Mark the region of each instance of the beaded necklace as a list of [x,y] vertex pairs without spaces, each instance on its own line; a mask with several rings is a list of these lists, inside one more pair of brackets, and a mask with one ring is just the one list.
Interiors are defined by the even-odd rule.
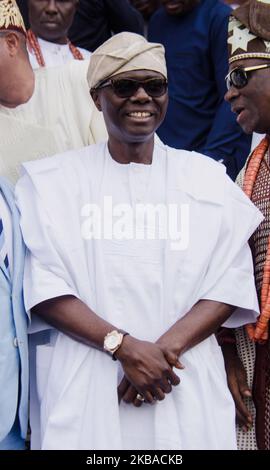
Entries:
[[[38,63],[40,67],[45,67],[45,62],[38,39],[31,29],[30,28],[27,32],[27,44],[29,49],[32,54],[33,52],[35,56]],[[80,51],[70,42],[68,38],[67,39],[67,43],[72,54],[75,60],[82,60],[84,59]]]
[[[246,330],[250,339],[263,343],[268,339],[268,325],[270,317],[270,237],[269,235],[266,257],[264,265],[263,278],[261,292],[261,312],[256,324],[252,324],[246,325]],[[260,166],[269,147],[270,141],[269,137],[267,135],[260,143],[253,152],[248,163],[244,178],[243,190],[247,196],[251,199],[253,190],[260,167]]]

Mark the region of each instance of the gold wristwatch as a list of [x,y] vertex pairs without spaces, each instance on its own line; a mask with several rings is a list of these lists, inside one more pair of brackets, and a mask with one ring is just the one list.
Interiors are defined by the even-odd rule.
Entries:
[[119,349],[122,343],[124,336],[128,335],[129,333],[122,331],[121,331],[114,330],[110,332],[105,336],[104,341],[103,347],[105,351],[109,353],[111,355],[113,360],[116,360],[116,357],[114,356],[115,352]]

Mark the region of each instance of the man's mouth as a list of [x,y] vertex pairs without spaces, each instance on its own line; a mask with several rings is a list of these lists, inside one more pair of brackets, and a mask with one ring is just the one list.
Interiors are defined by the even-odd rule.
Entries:
[[236,106],[232,108],[233,114],[234,112],[237,116],[237,121],[239,124],[239,120],[241,120],[241,116],[242,114],[245,110],[245,108],[241,106]]
[[127,116],[130,117],[137,119],[145,119],[149,118],[154,115],[150,112],[143,111],[145,112],[139,111],[135,111],[133,112],[127,113]]
[[237,114],[237,115],[241,113],[242,110],[243,112],[244,107],[240,105],[235,105],[234,107],[233,105],[231,109],[233,113]]
[[43,24],[50,25],[59,26],[59,23],[56,21],[48,20],[46,20],[41,23]]
[[180,2],[173,3],[175,2],[171,1],[167,1],[169,2],[165,3],[165,8],[166,6],[167,11],[172,12],[172,13],[178,10],[180,11],[184,8],[185,4]]

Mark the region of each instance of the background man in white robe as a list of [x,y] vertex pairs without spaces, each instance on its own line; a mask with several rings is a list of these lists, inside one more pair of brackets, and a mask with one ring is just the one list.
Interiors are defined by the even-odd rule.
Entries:
[[72,24],[73,20],[78,4],[78,0],[68,0],[64,1],[58,0],[47,0],[40,2],[40,0],[28,0],[28,7],[30,28],[27,33],[28,39],[27,43],[29,54],[30,62],[33,68],[38,68],[44,66],[49,67],[62,65],[74,59],[78,60],[89,59],[91,53],[85,49],[75,47],[68,39],[68,30]]
[[[0,155],[0,174],[15,182],[18,176],[18,169],[20,162],[53,154],[80,147],[103,140],[107,134],[102,116],[97,111],[89,95],[89,90],[86,77],[89,61],[75,61],[60,68],[32,70],[29,60],[26,45],[25,28],[17,6],[15,0],[0,0],[0,138],[1,142]],[[20,19],[20,28],[15,27],[8,19],[10,11]]]
[[[89,91],[86,75],[89,62],[83,62],[49,71],[45,70],[33,71],[30,64],[26,47],[26,33],[23,21],[14,0],[2,0],[0,4],[0,157],[0,176],[4,176],[14,183],[18,178],[20,162],[52,155],[73,148],[79,148],[90,143],[94,143],[105,138],[107,134],[102,116],[97,111],[89,95]],[[28,399],[27,392],[29,379],[28,375],[27,350],[27,342],[19,343],[20,352],[23,347],[25,351],[23,364],[17,363],[23,377],[23,398],[19,406],[24,410],[23,433],[27,430],[27,421]],[[5,284],[5,276],[1,270],[2,275],[1,280],[11,302],[16,301],[22,296],[22,276],[15,270],[15,286],[13,290],[13,278],[9,280],[10,284],[8,288],[13,293],[11,298]],[[12,409],[18,405],[12,401],[17,395],[17,391],[6,387],[4,396],[0,394],[0,400],[3,408],[7,413],[6,396],[10,404],[10,420],[12,420]],[[10,322],[11,327],[9,331],[2,329],[6,340],[8,335],[13,335],[14,331],[13,325],[17,325],[18,309],[13,309],[8,313],[5,308],[3,312],[5,322],[14,314],[14,318]],[[24,251],[20,253],[18,248],[14,253],[16,266],[24,264]],[[32,364],[35,364],[35,335],[32,336],[30,351]],[[10,423],[2,416],[2,430],[0,438],[4,436],[4,432]],[[17,332],[18,337],[27,335],[25,320],[24,325],[26,331]],[[3,343],[3,349],[7,355],[8,350]],[[31,389],[31,395],[35,396],[35,389]],[[13,374],[13,384],[17,383]],[[1,309],[4,301],[1,297]],[[1,380],[5,380],[4,372]],[[31,413],[32,417],[39,414]]]
[[[154,139],[154,134],[164,117],[168,100],[165,62],[163,45],[150,43],[134,33],[122,33],[110,39],[93,53],[88,78],[92,96],[98,109],[103,112],[109,136],[108,142],[66,154],[24,164],[25,174],[19,182],[16,190],[24,239],[29,250],[25,274],[25,300],[27,310],[32,310],[32,329],[44,329],[44,342],[38,346],[36,375],[41,414],[41,449],[236,449],[234,404],[227,388],[222,355],[213,334],[220,324],[239,325],[254,319],[258,308],[254,286],[252,261],[247,241],[262,218],[260,213],[226,175],[223,166],[195,153],[170,149]],[[176,207],[179,212],[183,206],[190,216],[180,221],[187,231],[175,241],[171,234],[165,236],[167,223],[161,217],[158,228],[153,217],[137,219],[135,210],[142,206],[154,209]],[[111,200],[112,218],[107,204]]]

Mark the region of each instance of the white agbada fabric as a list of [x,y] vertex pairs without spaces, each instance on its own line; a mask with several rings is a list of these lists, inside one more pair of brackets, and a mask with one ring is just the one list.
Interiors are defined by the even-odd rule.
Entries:
[[13,181],[18,177],[17,168],[22,161],[48,156],[71,149],[77,149],[83,146],[98,142],[106,139],[107,135],[102,113],[98,112],[90,96],[86,77],[88,66],[88,61],[74,61],[62,67],[47,69],[39,69],[35,71],[35,89],[32,97],[27,103],[14,108],[8,108],[0,105],[0,136],[1,140],[0,157],[0,173]]
[[[70,61],[75,60],[71,52],[68,44],[58,44],[51,42],[45,40],[39,37],[38,40],[43,56],[45,62],[46,68],[50,67],[54,67],[61,66],[65,64]],[[40,67],[37,61],[34,53],[28,49],[29,58],[33,69],[39,68]],[[84,58],[89,60],[91,53],[85,49],[77,47],[77,48],[81,53]]]
[[[261,214],[241,191],[224,173],[224,167],[210,159],[192,152],[170,149],[156,142],[152,165],[121,165],[112,160],[105,143],[60,156],[24,164],[25,174],[18,183],[16,191],[18,204],[22,214],[21,225],[25,241],[29,249],[25,277],[25,300],[27,309],[47,299],[67,294],[75,295],[104,318],[138,338],[154,341],[189,310],[200,299],[213,299],[240,307],[225,324],[232,328],[255,319],[258,311],[251,256],[247,241],[261,220]],[[185,369],[177,372],[182,382],[161,402],[153,406],[143,405],[140,409],[122,403],[119,407],[117,397],[117,384],[121,374],[119,364],[102,352],[82,344],[53,329],[52,339],[37,347],[37,387],[41,410],[41,449],[236,449],[234,404],[227,387],[222,354],[213,335],[181,356]],[[172,252],[170,241],[158,240],[84,240],[81,235],[82,207],[89,203],[103,204],[103,196],[112,196],[114,202],[133,204],[140,201],[145,203],[188,204],[190,209],[190,240],[187,250]],[[45,327],[36,321],[36,329]]]
[[265,136],[265,134],[259,134],[255,132],[253,132],[252,137],[251,148],[251,152],[256,148],[263,139]]
[[1,141],[0,152],[0,175],[5,177],[13,183],[15,184],[20,174],[20,168],[23,161],[47,157],[56,153],[59,148],[59,141],[58,145],[55,137],[51,129],[34,123],[30,123],[21,119],[8,115],[2,113],[3,108],[0,107],[0,137]]

